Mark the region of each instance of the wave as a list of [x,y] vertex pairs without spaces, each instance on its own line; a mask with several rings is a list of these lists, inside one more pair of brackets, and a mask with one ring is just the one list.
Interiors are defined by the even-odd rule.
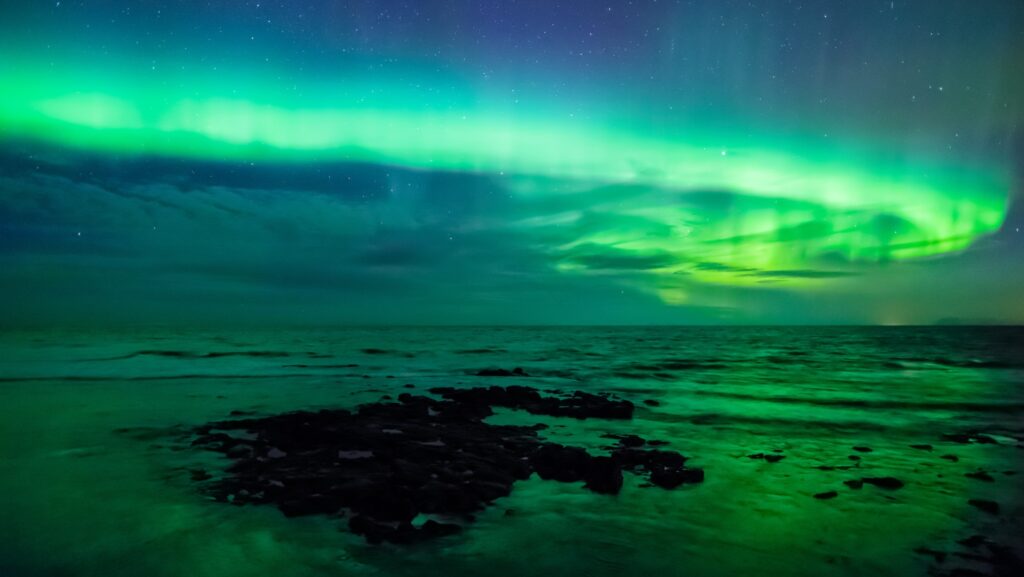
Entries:
[[985,403],[981,402],[957,401],[948,402],[936,401],[922,401],[871,399],[829,398],[817,398],[786,396],[764,396],[742,393],[719,391],[698,391],[690,392],[695,395],[784,404],[797,404],[819,406],[830,406],[854,408],[940,410],[974,412],[1012,413],[1024,411],[1024,403],[1002,402]]
[[[129,354],[113,357],[86,359],[90,361],[103,361],[122,360],[146,356],[188,359],[209,359],[229,357],[281,358],[293,356],[295,353],[280,351],[217,351],[201,353],[179,350],[141,350]],[[312,352],[308,352],[304,354],[310,358],[329,358],[329,356]]]

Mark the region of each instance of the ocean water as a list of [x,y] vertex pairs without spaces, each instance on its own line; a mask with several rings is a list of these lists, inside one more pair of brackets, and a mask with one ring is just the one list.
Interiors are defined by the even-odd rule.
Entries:
[[[0,576],[67,575],[128,576],[510,575],[924,575],[966,568],[989,573],[991,564],[954,555],[971,552],[956,541],[979,533],[1024,557],[1024,465],[1024,328],[390,328],[239,330],[8,331],[0,334]],[[403,392],[407,383],[422,391],[434,386],[524,385],[614,393],[639,404],[632,422],[583,421],[501,412],[491,419],[503,423],[549,423],[546,437],[599,452],[609,443],[600,434],[626,431],[666,441],[706,472],[706,482],[670,491],[644,487],[628,473],[621,495],[592,494],[580,486],[530,479],[484,512],[462,534],[414,546],[371,546],[346,531],[344,519],[321,517],[286,519],[273,507],[238,507],[211,501],[187,473],[197,466],[216,472],[228,464],[220,455],[191,449],[182,432],[240,409],[264,415],[299,409],[353,406]],[[849,489],[841,481],[864,476],[895,476],[907,484],[900,490]],[[474,375],[482,367],[525,368],[530,378],[487,378]],[[996,443],[957,443],[943,434],[984,433]],[[969,499],[997,500],[1001,511],[993,516],[968,504]],[[773,464],[747,456],[775,450],[786,458]],[[923,547],[951,553],[943,562],[914,550]],[[979,468],[991,473],[992,482],[964,476]],[[812,495],[836,489],[838,497],[823,502]],[[909,447],[929,443],[933,451]]]

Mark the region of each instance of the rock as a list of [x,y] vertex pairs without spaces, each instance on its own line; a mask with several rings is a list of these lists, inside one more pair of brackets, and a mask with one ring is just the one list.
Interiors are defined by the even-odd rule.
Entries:
[[280,502],[278,505],[279,510],[287,517],[294,517],[319,514],[333,514],[338,512],[342,506],[342,500],[336,497],[319,494],[313,494],[309,495],[296,495]]
[[857,455],[849,455],[848,458],[849,460],[856,461],[860,461],[861,459],[861,457]]
[[461,532],[462,528],[460,525],[449,523],[442,523],[432,520],[427,520],[419,529],[420,539],[427,539],[452,535]]
[[979,471],[965,473],[964,476],[970,478],[982,481],[989,482],[994,482],[994,478],[988,473],[982,470],[977,470]]
[[543,446],[531,457],[530,461],[538,475],[543,479],[570,482],[583,480],[589,468],[592,458],[584,449],[576,447],[568,447],[558,444],[550,443]]
[[[273,504],[287,516],[335,515],[342,510],[350,511],[349,528],[370,542],[410,543],[458,532],[461,526],[431,520],[418,527],[412,523],[420,514],[471,519],[476,513],[511,493],[514,483],[536,474],[545,480],[584,483],[586,490],[611,495],[621,491],[624,470],[647,477],[651,484],[667,489],[704,480],[703,470],[686,467],[686,457],[672,451],[643,448],[646,442],[636,435],[618,435],[620,442],[610,456],[593,456],[584,449],[541,440],[537,434],[544,426],[498,426],[484,422],[496,405],[540,414],[589,418],[629,419],[634,405],[614,397],[578,392],[549,396],[523,386],[465,389],[432,389],[442,400],[403,392],[396,402],[365,403],[355,411],[339,410],[305,411],[211,423],[196,428],[195,446],[225,454],[234,461],[225,475],[200,486],[217,501],[237,504]],[[245,431],[245,440],[219,431]]]
[[704,471],[700,469],[686,468],[666,468],[654,468],[649,477],[651,484],[667,489],[673,489],[683,484],[704,482]]
[[893,477],[885,476],[887,477],[865,477],[860,480],[866,484],[870,484],[883,489],[892,490],[900,489],[904,486],[903,482]]
[[823,500],[827,500],[832,499],[838,496],[838,492],[834,490],[823,492],[812,495],[816,499]]
[[668,451],[652,450],[645,451],[627,448],[618,450],[613,453],[613,458],[620,462],[624,469],[636,471],[647,472],[651,484],[668,489],[675,488],[682,484],[703,482],[704,474],[700,469],[687,468],[685,464],[686,458],[677,453]]
[[645,405],[655,407],[660,406],[661,404],[658,400],[652,399],[646,399],[642,401]]
[[844,485],[852,489],[857,490],[862,489],[864,482],[859,479],[852,479],[843,481]]
[[633,448],[640,447],[648,443],[646,440],[636,435],[631,434],[627,435],[606,434],[601,437],[614,439],[618,440],[619,444],[624,447]]
[[611,494],[618,494],[623,484],[622,466],[619,462],[610,457],[595,457],[590,459],[585,476],[585,487],[596,493]]
[[942,455],[940,458],[953,462],[957,462],[959,461],[959,457],[955,455],[949,454],[945,454],[947,455]]
[[668,441],[662,440],[648,440],[647,445],[652,447],[663,446],[670,444]]
[[999,514],[1000,510],[1000,505],[996,502],[991,500],[977,499],[970,499],[967,503],[978,509],[987,513],[995,515]]
[[758,460],[764,460],[770,463],[775,463],[781,461],[786,457],[782,455],[770,453],[756,453],[754,454],[748,455],[748,458]]
[[869,447],[865,446],[853,446],[852,448],[854,451],[867,453],[873,451],[873,449]]

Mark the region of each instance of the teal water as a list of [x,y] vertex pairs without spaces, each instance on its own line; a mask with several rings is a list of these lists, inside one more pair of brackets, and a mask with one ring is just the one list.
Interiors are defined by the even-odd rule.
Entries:
[[[962,567],[990,573],[990,564],[951,555],[943,563],[913,550],[922,546],[951,553],[968,552],[955,541],[979,533],[1024,555],[1022,442],[1024,435],[1024,330],[957,328],[368,328],[328,330],[215,331],[211,330],[9,331],[0,335],[0,575],[103,575],[532,575],[562,573],[597,575],[923,575]],[[613,392],[637,402],[656,398],[660,407],[639,406],[633,422],[576,421],[500,412],[494,422],[551,424],[547,436],[599,452],[607,442],[600,434],[626,431],[665,440],[706,471],[706,483],[670,491],[642,488],[631,476],[619,496],[596,495],[578,486],[530,479],[485,512],[460,535],[412,547],[371,546],[346,532],[344,520],[321,518],[286,519],[272,507],[234,507],[209,500],[189,478],[188,468],[220,469],[227,464],[219,456],[190,449],[181,432],[239,409],[266,415],[296,409],[352,406],[402,392],[408,382],[423,391],[432,386],[509,384]],[[847,489],[845,479],[890,475],[907,483],[901,490]],[[492,379],[474,376],[481,367],[523,367],[532,377]],[[955,443],[942,434],[967,431],[985,433],[997,443]],[[968,499],[994,499],[1002,509],[994,516],[968,505]],[[747,458],[748,454],[777,450],[787,457],[776,464]],[[818,466],[852,465],[849,455],[861,456],[859,470],[818,470]],[[991,473],[991,483],[963,476],[980,468]],[[811,495],[834,488],[840,496],[821,502]],[[932,444],[932,451],[909,448],[910,444]]]

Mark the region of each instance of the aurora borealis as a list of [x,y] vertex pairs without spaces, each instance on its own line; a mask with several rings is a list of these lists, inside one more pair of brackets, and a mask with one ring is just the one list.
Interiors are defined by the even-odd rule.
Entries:
[[1010,0],[976,5],[958,2],[667,2],[558,3],[538,2],[186,2],[130,6],[115,2],[5,3],[0,28],[0,253],[6,322],[171,322],[624,323],[727,322],[842,323],[1021,322],[1024,265],[1015,196],[1020,189],[1024,88],[1024,6]]

